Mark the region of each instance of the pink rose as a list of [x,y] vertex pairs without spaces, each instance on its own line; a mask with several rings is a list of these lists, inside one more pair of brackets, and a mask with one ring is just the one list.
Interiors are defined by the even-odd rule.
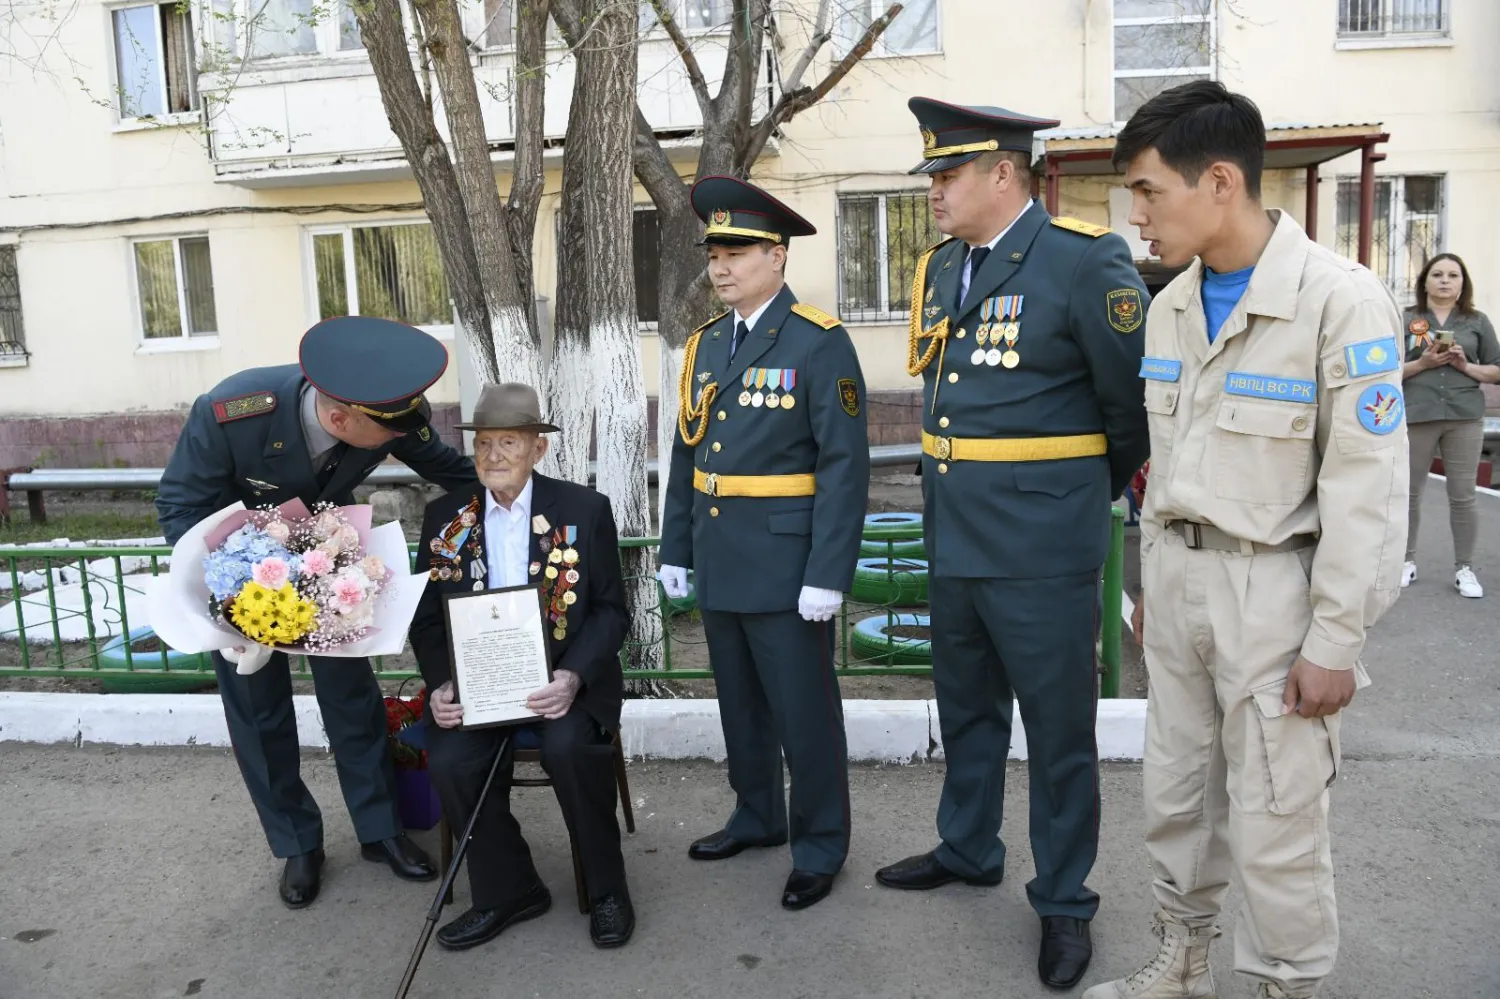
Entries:
[[337,530],[333,537],[344,551],[353,551],[359,546],[359,536],[357,531],[353,526],[345,525]]
[[280,544],[286,544],[290,537],[290,529],[286,523],[281,521],[272,521],[266,525],[264,531],[270,538]]
[[313,522],[314,529],[319,535],[331,536],[339,529],[341,521],[338,515],[331,511],[325,511],[317,516]]
[[286,561],[278,557],[271,557],[256,563],[252,571],[254,581],[264,587],[271,590],[278,590],[289,581],[289,568]]
[[362,582],[349,574],[343,574],[334,580],[332,588],[335,598],[341,606],[341,611],[345,613],[355,608],[363,601],[365,594],[365,588]]
[[321,549],[313,549],[303,556],[302,564],[305,571],[314,576],[323,576],[334,569],[334,560],[327,552]]
[[384,580],[387,571],[382,559],[374,555],[368,555],[359,564],[360,569],[372,580]]

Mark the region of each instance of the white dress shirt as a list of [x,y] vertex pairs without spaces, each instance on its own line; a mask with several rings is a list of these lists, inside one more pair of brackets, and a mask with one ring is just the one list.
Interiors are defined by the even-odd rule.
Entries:
[[750,332],[754,332],[756,324],[764,313],[779,294],[779,291],[753,312],[750,316],[746,317],[742,316],[738,309],[734,310],[735,319],[739,322],[744,322]]
[[[1032,198],[1017,216],[1002,231],[986,244],[992,252],[998,243],[1030,209],[1036,202]],[[969,259],[966,254],[961,275],[960,293],[958,299],[960,306],[964,303],[970,283],[970,274]],[[970,251],[978,247],[970,246]]]
[[488,569],[487,586],[492,589],[525,585],[530,582],[529,567],[531,540],[531,506],[533,481],[529,479],[508,511],[499,504],[489,490],[485,491],[484,545]]

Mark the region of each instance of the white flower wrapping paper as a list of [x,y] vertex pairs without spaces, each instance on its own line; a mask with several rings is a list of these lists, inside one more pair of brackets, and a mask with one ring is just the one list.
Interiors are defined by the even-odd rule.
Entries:
[[[208,540],[226,520],[247,511],[243,503],[236,503],[204,519],[180,539],[172,551],[172,571],[148,581],[146,589],[148,616],[154,630],[165,644],[179,652],[196,653],[247,648],[235,669],[242,674],[255,673],[267,662],[270,650],[251,641],[231,625],[211,619],[208,610],[211,594],[204,579],[203,562],[210,552]],[[328,650],[313,652],[301,645],[279,646],[274,649],[292,655],[311,654],[332,658],[354,658],[399,654],[404,648],[411,620],[428,581],[428,575],[396,571],[411,564],[401,524],[394,522],[369,530],[364,546],[365,554],[379,557],[391,573],[374,603],[371,627],[365,638]]]

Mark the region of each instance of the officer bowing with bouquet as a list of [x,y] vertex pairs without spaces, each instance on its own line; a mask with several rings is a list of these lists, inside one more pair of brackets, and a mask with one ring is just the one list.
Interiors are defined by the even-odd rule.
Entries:
[[[787,909],[806,908],[827,896],[848,852],[850,822],[846,746],[840,695],[833,666],[833,617],[853,579],[868,491],[869,465],[864,382],[852,342],[836,318],[798,301],[784,281],[789,239],[815,233],[810,224],[764,191],[736,179],[710,176],[693,187],[693,207],[707,224],[708,272],[718,297],[732,309],[698,329],[688,340],[662,533],[660,578],[669,597],[686,596],[688,566],[693,568],[720,706],[736,808],[724,828],[691,844],[690,857],[707,861],[729,858],[750,847],[778,846],[791,838],[793,866],[781,899]],[[782,751],[791,773],[790,811],[783,791]]]

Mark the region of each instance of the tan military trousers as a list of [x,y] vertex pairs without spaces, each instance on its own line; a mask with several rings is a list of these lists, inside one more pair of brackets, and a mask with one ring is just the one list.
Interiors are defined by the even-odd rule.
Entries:
[[1148,849],[1154,866],[1154,892],[1163,911],[1191,927],[1210,926],[1219,914],[1233,868],[1246,895],[1235,933],[1236,970],[1277,985],[1292,997],[1312,996],[1334,964],[1339,939],[1328,825],[1329,788],[1338,767],[1340,715],[1311,720],[1282,712],[1283,685],[1311,623],[1308,574],[1314,550],[1254,556],[1187,547],[1181,536],[1168,529],[1160,537],[1144,562],[1144,649],[1150,682],[1144,778]]

